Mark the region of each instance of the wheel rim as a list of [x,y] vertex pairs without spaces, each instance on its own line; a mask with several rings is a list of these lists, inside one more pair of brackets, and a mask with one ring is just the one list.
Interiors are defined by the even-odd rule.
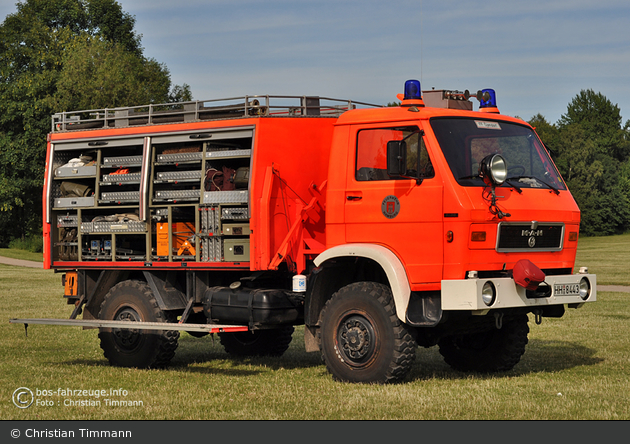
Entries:
[[376,345],[376,336],[373,324],[368,318],[361,314],[354,313],[344,317],[337,330],[337,347],[343,359],[350,365],[356,367],[364,366],[372,361],[375,357]]
[[[122,329],[113,329],[112,331],[114,339],[119,347],[127,351],[131,351],[137,348],[141,340],[141,336],[138,330]],[[123,307],[116,314],[113,320],[121,321],[136,322],[140,322],[141,318],[137,311],[131,307]]]

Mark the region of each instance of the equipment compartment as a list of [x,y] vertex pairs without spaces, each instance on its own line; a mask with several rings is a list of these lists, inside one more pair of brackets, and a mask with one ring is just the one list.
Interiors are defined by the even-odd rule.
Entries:
[[117,168],[120,167],[128,167],[141,166],[142,162],[142,155],[133,155],[131,156],[125,156],[107,157],[103,159],[103,167]]
[[221,210],[221,215],[222,219],[229,220],[248,220],[249,218],[248,211],[247,207],[222,207]]
[[92,165],[93,166],[89,166],[71,167],[73,166],[65,167],[60,167],[55,170],[55,177],[58,178],[81,177],[96,177],[96,166]]
[[241,236],[245,235],[249,236],[251,232],[250,233],[250,228],[249,223],[231,223],[227,224],[222,224],[222,234],[226,236]]
[[133,173],[113,173],[102,175],[102,177],[100,185],[111,185],[134,184],[139,184],[141,179],[141,172],[135,172]]
[[251,149],[230,149],[226,150],[210,151],[206,152],[206,159],[213,159],[236,158],[247,158],[251,156]]
[[154,183],[167,183],[190,182],[194,182],[199,183],[200,179],[201,181],[202,174],[200,170],[192,170],[188,171],[173,171],[157,172],[155,176]]
[[[200,138],[188,133],[173,132],[151,136],[117,137],[95,141],[89,140],[63,142],[53,146],[50,197],[52,220],[56,222],[52,234],[53,262],[63,260],[91,261],[202,262],[249,262],[249,229],[243,228],[248,224],[249,177],[254,133],[250,128],[204,132]],[[225,177],[225,182],[216,187],[218,180],[208,181],[207,172],[220,171]],[[135,219],[115,220],[115,213],[135,213]],[[223,216],[237,225],[222,232]],[[225,240],[223,235],[239,242],[234,244]],[[81,167],[71,162],[91,162]],[[211,136],[213,141],[194,140]],[[226,213],[221,210],[224,205],[231,210]]]
[[147,231],[147,227],[145,222],[135,221],[128,221],[124,222],[81,222],[81,233],[142,233]]
[[[107,206],[108,205],[134,204],[140,200],[140,185],[142,178],[142,162],[143,156],[140,154],[143,148],[134,141],[134,144],[130,146],[121,145],[114,148],[102,148],[102,163],[100,167],[99,197],[98,204]],[[112,191],[113,187],[117,187],[116,191]]]
[[54,208],[67,208],[86,207],[90,207],[94,206],[94,196],[90,197],[75,197],[61,198],[55,199],[54,204]]
[[233,191],[210,191],[204,192],[203,199],[203,204],[212,204],[217,205],[221,204],[242,203],[248,203],[248,194],[247,190],[235,190]]
[[101,198],[99,199],[99,203],[118,203],[116,204],[127,203],[138,202],[140,197],[140,191],[120,191],[118,192],[105,192],[101,193]]
[[198,201],[200,194],[200,190],[160,190],[155,192],[153,200],[155,202],[166,202],[189,201]]
[[156,160],[155,165],[175,165],[189,162],[193,163],[197,163],[201,161],[202,157],[202,153],[200,152],[187,152],[177,153],[161,154],[156,156]]
[[53,159],[54,177],[56,179],[76,178],[80,177],[85,178],[96,177],[97,171],[97,163],[98,153],[93,151],[62,151],[55,153],[54,160]]
[[57,218],[57,227],[77,227],[78,225],[78,217],[76,214],[72,215],[68,214],[64,215],[58,215]]
[[224,260],[227,262],[232,262],[249,261],[250,257],[250,239],[239,239],[232,238],[228,239],[223,239],[223,250]]

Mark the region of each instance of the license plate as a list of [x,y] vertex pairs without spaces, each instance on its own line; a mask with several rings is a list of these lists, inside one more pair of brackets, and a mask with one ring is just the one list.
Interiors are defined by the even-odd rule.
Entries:
[[580,286],[576,283],[577,284],[554,284],[554,296],[560,296],[579,295]]

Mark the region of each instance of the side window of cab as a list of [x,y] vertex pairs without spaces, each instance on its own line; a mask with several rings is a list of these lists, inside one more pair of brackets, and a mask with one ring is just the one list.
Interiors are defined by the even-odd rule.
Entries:
[[[381,128],[360,130],[357,135],[357,150],[355,172],[355,180],[360,181],[395,180],[418,178],[434,178],[434,170],[423,139],[421,130],[415,126]],[[393,141],[401,142],[404,152],[405,175],[389,175],[387,168],[387,145]],[[418,159],[418,152],[421,158]]]

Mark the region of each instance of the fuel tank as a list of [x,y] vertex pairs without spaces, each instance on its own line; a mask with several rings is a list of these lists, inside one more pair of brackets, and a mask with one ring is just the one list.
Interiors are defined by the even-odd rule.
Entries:
[[204,314],[211,322],[226,323],[245,323],[252,327],[258,327],[268,325],[299,324],[303,318],[304,296],[300,294],[278,289],[252,289],[243,287],[239,281],[228,287],[212,287],[207,289],[203,297]]

